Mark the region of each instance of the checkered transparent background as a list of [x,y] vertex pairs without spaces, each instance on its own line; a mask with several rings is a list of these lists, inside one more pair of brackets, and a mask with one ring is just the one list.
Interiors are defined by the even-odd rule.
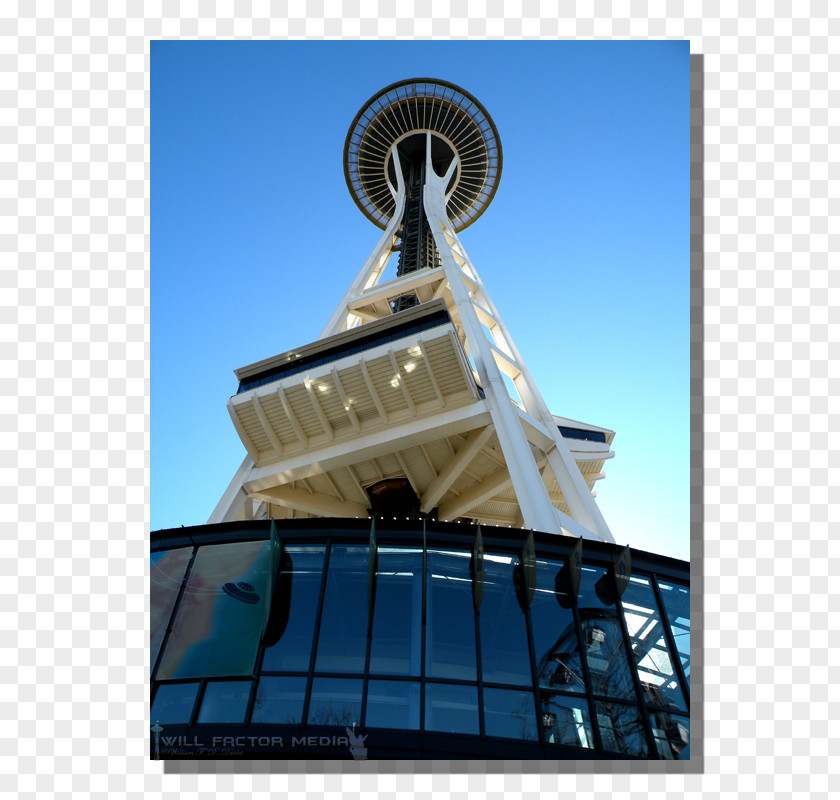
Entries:
[[[0,157],[3,202],[0,341],[2,397],[2,639],[3,790],[24,797],[197,797],[216,791],[249,798],[280,792],[296,797],[412,796],[426,800],[439,791],[498,800],[515,792],[528,799],[563,790],[594,798],[614,792],[640,797],[710,797],[805,793],[827,797],[830,752],[837,743],[840,706],[828,688],[840,682],[830,610],[838,607],[838,545],[828,535],[838,516],[828,491],[837,481],[837,362],[839,279],[829,271],[829,253],[840,249],[827,221],[838,214],[838,19],[829,19],[829,3],[690,3],[683,19],[683,4],[667,2],[413,2],[340,2],[162,2],[141,4],[7,2],[0,4]],[[146,552],[148,486],[148,39],[163,37],[448,37],[690,37],[692,53],[705,54],[704,488],[704,543],[693,562],[705,571],[703,633],[705,676],[705,761],[700,772],[665,774],[661,765],[628,772],[615,765],[500,764],[252,763],[160,763],[148,761]]]

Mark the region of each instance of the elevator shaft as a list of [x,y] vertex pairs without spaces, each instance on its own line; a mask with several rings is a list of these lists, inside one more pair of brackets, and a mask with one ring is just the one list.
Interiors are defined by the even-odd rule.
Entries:
[[[401,239],[400,251],[397,275],[402,276],[420,269],[440,267],[440,258],[426,216],[423,204],[423,191],[426,170],[425,153],[420,152],[414,155],[409,162],[406,183],[406,201],[402,224],[398,232]],[[411,294],[397,298],[393,305],[394,313],[413,307],[419,303],[418,296]]]

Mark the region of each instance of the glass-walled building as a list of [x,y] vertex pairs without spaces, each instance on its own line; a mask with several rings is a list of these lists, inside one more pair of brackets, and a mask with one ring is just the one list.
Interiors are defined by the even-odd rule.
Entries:
[[622,547],[523,530],[423,521],[367,520],[315,519],[228,523],[152,533],[151,750],[154,757],[401,758],[675,759],[686,755],[689,736],[689,587],[687,563]]

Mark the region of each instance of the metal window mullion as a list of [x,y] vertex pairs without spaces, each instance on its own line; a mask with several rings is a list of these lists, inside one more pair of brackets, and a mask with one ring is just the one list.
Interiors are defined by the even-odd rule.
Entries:
[[423,584],[421,601],[422,605],[421,614],[421,649],[420,680],[420,703],[419,730],[422,734],[425,730],[425,705],[426,683],[426,661],[427,639],[427,605],[429,593],[427,589],[428,568],[427,563],[427,545],[424,519],[423,532],[422,578]]
[[199,687],[194,700],[194,703],[188,726],[190,728],[194,727],[197,723],[200,708],[203,703],[203,701],[208,681],[206,678],[202,678],[199,683]]
[[323,571],[313,635],[313,642],[310,655],[310,662],[307,677],[307,682],[301,718],[301,726],[307,726],[317,652],[321,621],[324,604],[327,579],[332,546],[332,537],[327,536],[326,549],[322,570]]
[[638,706],[641,714],[643,727],[650,751],[649,758],[657,758],[656,741],[652,729],[636,664],[636,660],[630,640],[629,631],[627,627],[620,595],[617,584],[615,571],[611,566],[608,570],[613,589],[615,593],[615,603],[625,649],[627,655]]
[[548,744],[545,740],[542,713],[542,709],[539,682],[539,675],[537,674],[535,648],[533,634],[533,628],[530,609],[530,605],[528,605],[525,610],[526,631],[531,669],[532,679],[532,690],[535,706],[534,705],[537,721],[537,740],[540,745]]
[[[589,708],[593,735],[596,752],[605,753],[598,720],[597,707],[595,702],[591,675],[587,660],[587,648],[583,637],[578,604],[578,597],[574,596],[572,604],[572,610],[574,625],[580,656],[581,670],[582,670],[587,703]],[[568,555],[564,563],[568,564]]]
[[483,701],[483,675],[481,646],[480,625],[480,609],[474,607],[475,640],[476,660],[477,694],[478,699],[479,736],[485,738],[484,702]]
[[686,708],[690,710],[690,684],[684,673],[680,655],[671,628],[670,619],[658,586],[658,578],[657,574],[651,574],[650,579],[660,616],[661,623],[664,630],[670,653],[672,664],[681,687],[686,703]]

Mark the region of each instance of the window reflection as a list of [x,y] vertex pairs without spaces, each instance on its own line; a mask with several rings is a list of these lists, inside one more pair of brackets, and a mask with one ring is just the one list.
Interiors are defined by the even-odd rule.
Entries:
[[[265,650],[261,671],[308,671],[309,667],[314,629],[320,591],[325,550],[324,546],[306,546],[290,545],[285,548],[285,554],[272,611],[272,622],[276,621],[276,616],[282,616],[285,625],[279,632],[279,639]],[[277,608],[282,602],[288,602],[288,610]],[[287,580],[290,584],[283,593],[280,588]]]
[[621,598],[621,602],[641,684],[645,694],[646,702],[660,706],[675,706],[686,711],[686,702],[675,674],[653,592],[649,580],[643,577],[633,576]]
[[612,752],[621,753],[644,757],[648,757],[648,747],[641,718],[638,707],[625,704],[596,701],[595,705],[598,724],[604,749]]
[[688,587],[670,583],[659,580],[658,583],[662,599],[683,669],[684,675],[688,678],[690,671],[690,599]]
[[370,665],[370,673],[385,673],[399,675],[420,675],[422,634],[422,548],[379,547]]
[[242,723],[245,719],[245,715],[252,685],[252,681],[227,681],[223,682],[210,682],[206,685],[198,718],[198,723]]
[[425,709],[425,730],[454,733],[479,734],[477,686],[427,683],[425,687],[426,698]]
[[252,723],[297,724],[301,723],[306,685],[306,677],[278,677],[266,676],[261,678],[258,687],[252,715]]
[[316,659],[316,670],[323,672],[363,672],[366,649],[368,612],[367,599],[367,576],[368,546],[333,545],[331,550]]
[[359,679],[327,678],[316,678],[313,680],[308,719],[308,723],[312,725],[337,726],[360,725],[363,681]]
[[650,714],[650,720],[658,756],[663,759],[677,759],[689,743],[690,723],[688,717],[671,714],[664,712],[654,712]]
[[543,687],[583,693],[585,689],[580,664],[580,657],[570,598],[558,583],[558,578],[564,562],[558,561],[537,559],[537,585],[530,609],[539,684]]
[[429,550],[427,557],[428,576],[426,674],[433,677],[476,680],[476,656],[474,611],[470,573],[470,553],[464,552]]
[[479,614],[481,635],[482,671],[484,681],[496,683],[531,685],[532,679],[525,617],[517,599],[513,576],[515,561],[513,557],[485,553],[485,578],[483,598]]
[[189,724],[199,685],[198,681],[187,683],[165,684],[159,685],[151,710],[151,719],[162,724]]
[[368,689],[365,727],[373,727],[392,728],[404,730],[418,730],[420,726],[420,685],[416,682],[403,681],[369,680]]
[[483,694],[484,699],[485,727],[486,735],[533,741],[537,740],[537,732],[533,693],[529,691],[518,691],[485,687]]
[[583,567],[581,575],[581,583],[579,599],[579,612],[582,638],[594,694],[626,699],[636,699],[631,670],[615,605],[605,604],[601,598],[605,593],[598,590],[608,578],[604,569]]
[[594,748],[594,741],[590,716],[585,698],[541,693],[541,714],[546,743],[587,748]]

